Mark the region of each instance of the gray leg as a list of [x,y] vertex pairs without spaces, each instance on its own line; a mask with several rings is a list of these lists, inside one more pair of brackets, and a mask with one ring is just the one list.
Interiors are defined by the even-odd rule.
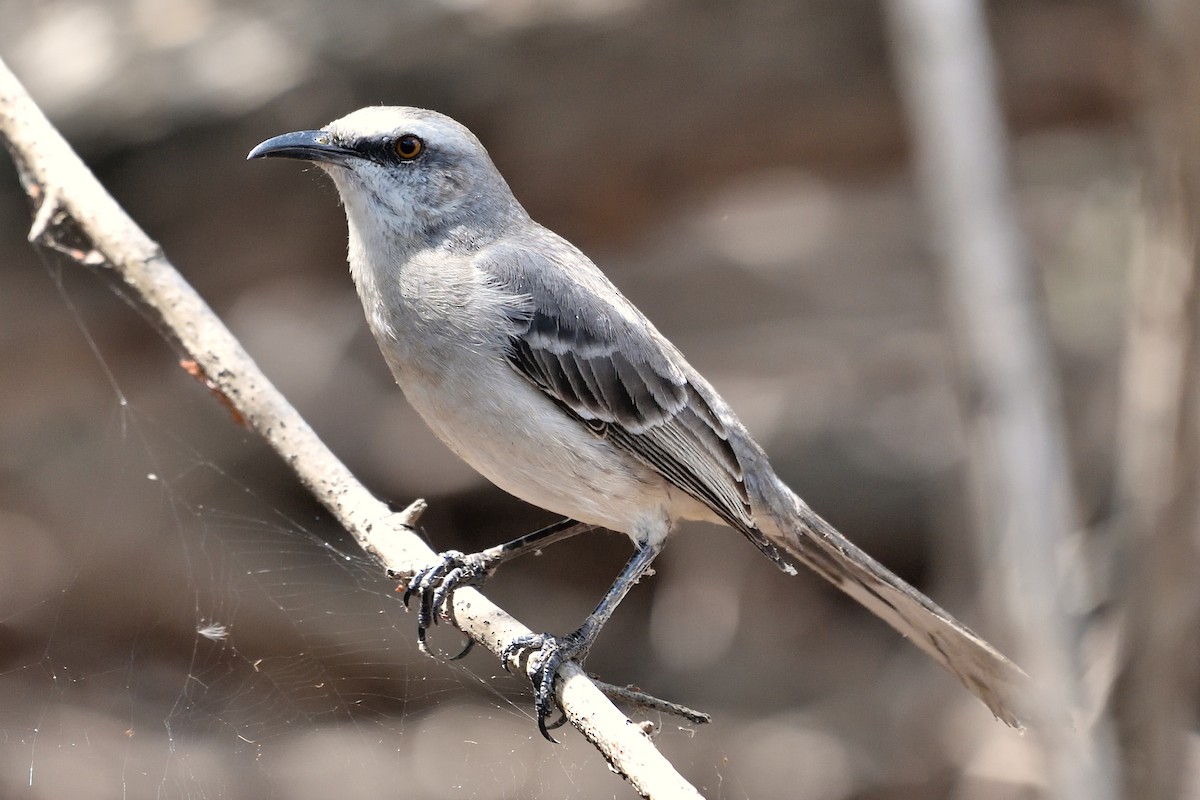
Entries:
[[629,591],[648,570],[652,562],[662,549],[660,545],[639,545],[634,554],[597,607],[576,631],[564,637],[556,637],[549,634],[536,634],[519,637],[507,645],[501,655],[506,669],[521,652],[538,650],[540,654],[536,670],[531,677],[535,691],[535,704],[539,730],[547,740],[555,741],[548,733],[546,719],[556,705],[556,688],[559,669],[563,663],[573,660],[582,663],[600,631]]

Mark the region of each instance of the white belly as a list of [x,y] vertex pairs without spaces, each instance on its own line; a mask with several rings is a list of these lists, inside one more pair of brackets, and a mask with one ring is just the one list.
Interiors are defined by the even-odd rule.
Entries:
[[455,369],[452,374],[416,374],[388,360],[408,400],[434,432],[451,450],[498,487],[532,504],[573,519],[626,533],[638,541],[665,537],[674,518],[698,516],[691,507],[699,505],[673,487],[652,470],[582,427],[496,355],[480,358],[472,369]]

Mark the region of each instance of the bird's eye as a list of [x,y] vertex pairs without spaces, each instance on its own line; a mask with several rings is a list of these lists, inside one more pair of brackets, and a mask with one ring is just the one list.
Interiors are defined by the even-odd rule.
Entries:
[[410,160],[415,158],[424,150],[424,144],[420,138],[411,134],[406,134],[396,139],[393,145],[395,153],[403,160]]

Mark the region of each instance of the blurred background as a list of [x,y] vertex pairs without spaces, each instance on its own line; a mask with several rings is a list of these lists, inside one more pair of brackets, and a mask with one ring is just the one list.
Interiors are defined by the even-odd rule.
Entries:
[[[254,143],[377,103],[427,106],[454,116],[476,132],[530,213],[583,248],[729,400],[790,485],[848,536],[1008,653],[1045,620],[1006,600],[997,551],[979,520],[961,318],[918,187],[893,29],[881,4],[814,0],[497,0],[287,0],[0,0],[0,54],[113,194],[203,295],[330,446],[374,492],[399,506],[426,497],[423,531],[435,549],[482,549],[553,520],[486,484],[439,444],[402,400],[368,335],[345,265],[345,223],[330,181],[295,163],[244,163]],[[26,243],[30,210],[10,161],[0,158],[0,794],[4,797],[631,797],[632,792],[572,730],[556,748],[537,737],[526,688],[481,653],[451,667],[418,655],[412,628],[391,589],[276,457],[177,365],[182,355],[103,267],[89,270]],[[1196,61],[1186,59],[1200,25],[1163,24],[1187,5],[1095,0],[1007,0],[985,4],[1014,201],[1055,384],[1048,393],[1068,451],[1074,521],[1047,547],[1062,564],[1049,615],[1066,621],[1079,736],[1091,738],[1110,788],[1133,797],[1200,796],[1200,753],[1195,736],[1193,545],[1190,235]],[[714,714],[705,728],[654,715],[661,748],[706,797],[1009,798],[1063,795],[1051,744],[1010,730],[914,647],[813,575],[785,576],[728,529],[687,525],[604,630],[588,670]],[[629,554],[624,536],[593,534],[504,567],[486,593],[534,630],[570,631],[596,603]],[[1127,650],[1139,635],[1168,648],[1145,670]],[[1182,267],[1175,282],[1138,269],[1158,255]],[[1167,345],[1138,362],[1139,320]],[[457,652],[455,632],[438,629],[435,644]]]

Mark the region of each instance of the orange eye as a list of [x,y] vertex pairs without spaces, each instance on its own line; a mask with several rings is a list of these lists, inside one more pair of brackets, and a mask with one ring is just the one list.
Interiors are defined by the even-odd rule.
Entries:
[[399,157],[404,160],[410,160],[416,157],[423,151],[424,147],[422,140],[417,136],[410,134],[406,134],[396,139],[393,146],[394,150]]

